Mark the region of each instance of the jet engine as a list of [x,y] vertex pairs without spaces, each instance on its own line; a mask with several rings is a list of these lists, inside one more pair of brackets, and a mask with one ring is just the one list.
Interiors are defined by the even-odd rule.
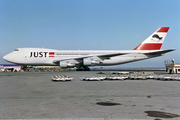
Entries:
[[90,66],[96,64],[96,65],[102,63],[98,60],[96,60],[89,58],[84,58],[83,61],[83,65],[86,66]]
[[59,64],[60,67],[64,68],[71,67],[75,67],[77,65],[74,63],[72,63],[68,61],[60,61]]

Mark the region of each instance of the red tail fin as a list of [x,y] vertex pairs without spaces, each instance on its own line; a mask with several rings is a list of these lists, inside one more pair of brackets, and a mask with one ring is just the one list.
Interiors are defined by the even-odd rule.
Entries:
[[132,50],[160,50],[161,47],[167,33],[169,29],[169,27],[162,27],[160,28],[145,40],[135,48]]

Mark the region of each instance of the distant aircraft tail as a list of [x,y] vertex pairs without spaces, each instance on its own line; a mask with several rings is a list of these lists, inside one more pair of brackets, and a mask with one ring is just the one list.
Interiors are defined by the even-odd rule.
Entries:
[[160,28],[145,40],[135,48],[132,50],[160,50],[161,47],[163,42],[170,27],[162,27]]

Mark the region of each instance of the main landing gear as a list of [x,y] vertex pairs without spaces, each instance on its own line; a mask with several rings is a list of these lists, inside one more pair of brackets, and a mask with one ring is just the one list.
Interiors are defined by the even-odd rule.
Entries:
[[90,68],[86,66],[80,66],[75,70],[78,71],[90,71]]

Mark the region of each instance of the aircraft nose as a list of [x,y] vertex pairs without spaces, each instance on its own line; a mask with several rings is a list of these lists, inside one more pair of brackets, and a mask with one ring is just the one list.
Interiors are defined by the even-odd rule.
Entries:
[[5,61],[12,62],[13,60],[12,56],[11,56],[8,54],[3,57],[3,58]]
[[6,55],[2,58],[5,60],[7,60],[7,55]]

